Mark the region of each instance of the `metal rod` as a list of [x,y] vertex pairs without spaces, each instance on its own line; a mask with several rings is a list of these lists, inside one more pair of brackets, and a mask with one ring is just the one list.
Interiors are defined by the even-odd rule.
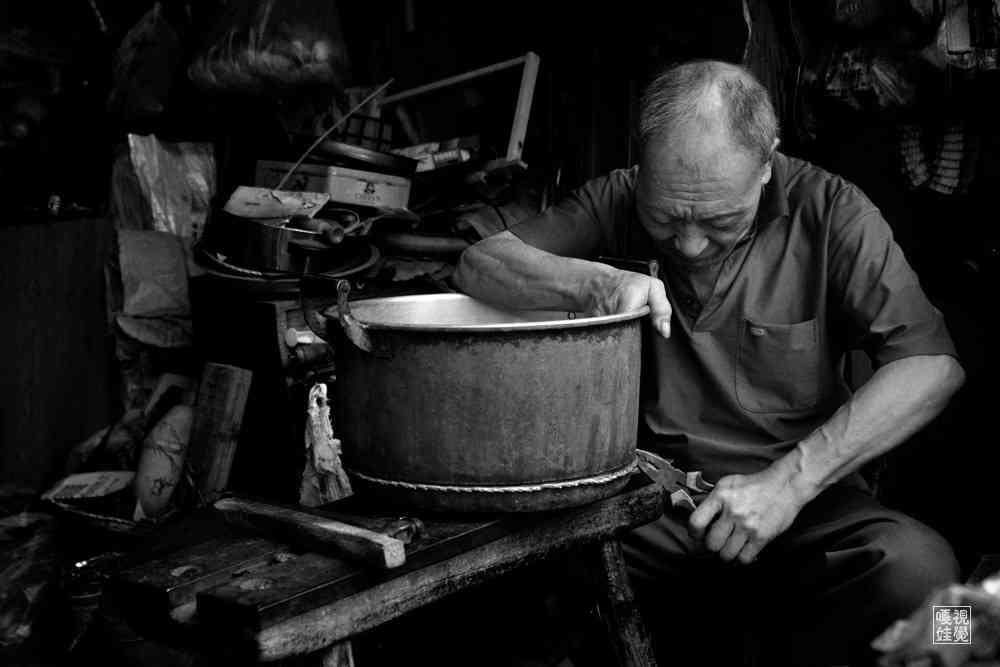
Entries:
[[285,174],[273,190],[281,190],[287,180],[302,163],[307,156],[321,143],[322,143],[331,132],[341,125],[355,113],[388,87],[393,83],[394,79],[390,79],[375,90],[359,103],[315,140],[311,146],[306,150]]

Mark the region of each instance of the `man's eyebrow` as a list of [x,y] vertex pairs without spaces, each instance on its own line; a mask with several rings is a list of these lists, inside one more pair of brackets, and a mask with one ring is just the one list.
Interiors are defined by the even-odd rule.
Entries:
[[712,224],[724,221],[741,215],[742,211],[729,211],[731,212],[726,212],[715,214],[702,218],[702,221]]

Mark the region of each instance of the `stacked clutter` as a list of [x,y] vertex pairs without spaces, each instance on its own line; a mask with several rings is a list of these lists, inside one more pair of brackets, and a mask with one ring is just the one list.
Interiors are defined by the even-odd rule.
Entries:
[[354,145],[329,140],[319,143],[309,154],[309,161],[296,162],[284,159],[257,161],[254,186],[239,186],[223,209],[215,212],[199,257],[210,271],[264,281],[293,283],[304,273],[328,275],[332,277],[356,277],[370,274],[378,269],[380,253],[372,242],[375,226],[394,222],[408,226],[418,223],[420,219],[407,208],[411,178],[416,166],[416,161]]

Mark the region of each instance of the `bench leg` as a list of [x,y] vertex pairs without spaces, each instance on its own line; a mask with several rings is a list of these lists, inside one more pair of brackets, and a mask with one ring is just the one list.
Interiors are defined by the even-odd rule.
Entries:
[[351,642],[348,639],[334,644],[326,649],[321,654],[322,656],[321,667],[355,667]]
[[608,539],[593,547],[598,562],[594,577],[600,611],[608,632],[608,636],[619,665],[623,667],[657,667],[651,642],[629,583],[621,546],[616,539]]

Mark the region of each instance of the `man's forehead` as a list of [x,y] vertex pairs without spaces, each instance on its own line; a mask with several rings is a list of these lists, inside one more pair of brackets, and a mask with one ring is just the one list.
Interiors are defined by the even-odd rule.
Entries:
[[743,147],[736,144],[728,133],[714,128],[710,129],[687,123],[682,126],[651,141],[642,149],[641,162],[646,172],[662,179],[683,179],[695,177],[706,179],[744,180],[747,175],[758,172],[761,165],[758,157]]
[[762,167],[753,160],[741,160],[739,154],[730,154],[728,159],[710,162],[680,159],[676,156],[665,155],[662,160],[644,159],[640,165],[637,186],[637,193],[643,206],[666,207],[680,203],[696,204],[705,209],[716,209],[735,208],[745,199],[753,195],[759,182]]

